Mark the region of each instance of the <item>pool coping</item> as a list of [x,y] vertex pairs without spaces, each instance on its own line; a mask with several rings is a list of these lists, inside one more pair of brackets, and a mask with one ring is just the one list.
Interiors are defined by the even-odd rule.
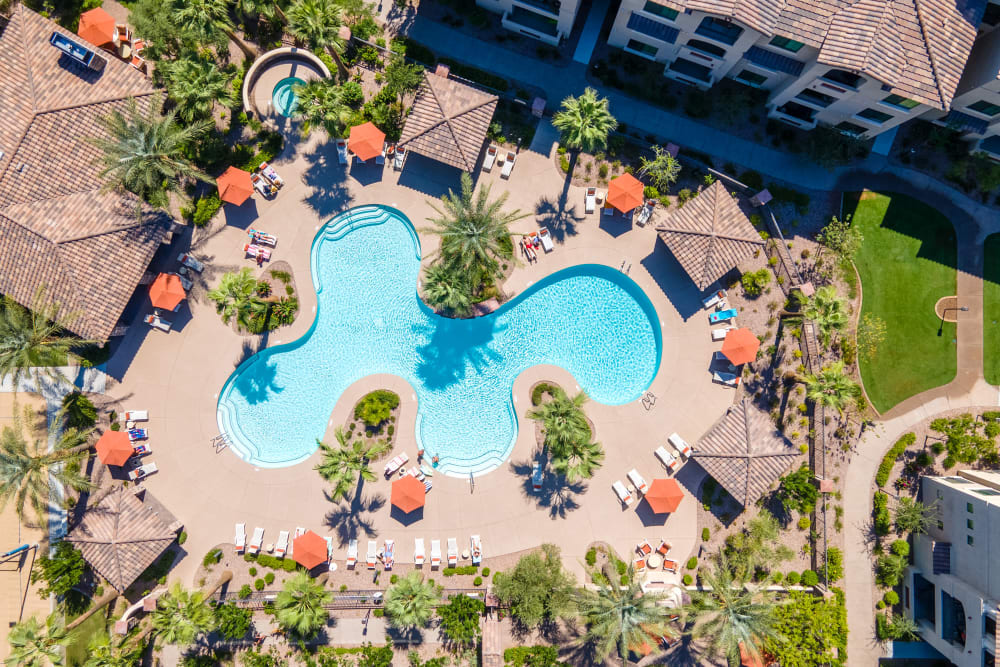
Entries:
[[244,108],[251,111],[258,117],[263,117],[256,104],[251,100],[250,91],[254,89],[258,79],[266,70],[265,66],[275,64],[283,59],[293,59],[300,58],[319,70],[325,78],[331,78],[331,73],[324,63],[314,54],[306,50],[295,47],[282,47],[264,53],[255,60],[245,75],[242,90],[242,99]]

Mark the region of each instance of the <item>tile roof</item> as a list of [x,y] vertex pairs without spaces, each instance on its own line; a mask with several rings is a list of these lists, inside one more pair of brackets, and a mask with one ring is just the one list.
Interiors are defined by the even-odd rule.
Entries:
[[472,86],[438,74],[426,73],[405,123],[399,142],[400,146],[469,172],[474,170],[483,146],[499,98]]
[[753,406],[748,397],[728,408],[726,413],[698,442],[693,451],[693,458],[739,502],[744,506],[752,504],[765,493],[772,483],[788,470],[801,453],[776,430],[767,414]]
[[656,227],[658,234],[700,290],[705,289],[726,273],[763,246],[762,239],[736,201],[719,180],[681,207],[671,209]]
[[45,284],[47,297],[60,304],[65,312],[79,313],[68,328],[86,338],[107,339],[164,235],[170,217],[143,205],[141,220],[136,215],[137,200],[129,195],[102,191],[95,150],[84,138],[104,133],[99,120],[113,110],[121,110],[131,95],[144,109],[155,92],[147,78],[126,63],[109,56],[103,72],[93,72],[76,65],[47,41],[53,31],[81,40],[59,26],[18,4],[13,7],[9,21],[0,17],[0,150],[5,154],[0,159],[0,292],[30,306],[38,287]]
[[65,539],[77,547],[87,562],[118,591],[123,591],[175,541],[177,534],[152,508],[137,497],[138,488],[129,489],[120,486],[87,510],[80,522]]

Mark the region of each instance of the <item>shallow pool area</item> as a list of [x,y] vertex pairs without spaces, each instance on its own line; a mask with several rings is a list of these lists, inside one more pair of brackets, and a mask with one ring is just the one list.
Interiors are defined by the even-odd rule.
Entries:
[[286,77],[278,82],[275,86],[272,93],[272,103],[275,110],[280,114],[287,117],[291,117],[297,108],[298,104],[298,99],[293,87],[305,83],[303,79],[296,77]]
[[[417,232],[402,212],[383,206],[361,206],[342,213],[321,228],[312,244],[311,267],[319,304],[311,329],[296,342],[271,347],[244,361],[228,379],[219,397],[217,415],[220,428],[232,441],[231,451],[258,467],[290,466],[311,456],[327,429],[332,409],[347,387],[370,374],[395,374],[409,383],[417,397],[416,439],[428,458],[439,457],[438,471],[456,475],[480,474],[496,468],[509,456],[528,405],[512,403],[513,380],[528,367],[550,363],[569,371],[592,400],[606,404],[622,404],[637,399],[657,374],[662,345],[659,320],[649,299],[631,279],[609,266],[579,265],[556,273],[535,284],[490,315],[469,319],[449,319],[434,314],[417,295],[421,253]],[[410,395],[402,395],[404,409],[412,405]]]

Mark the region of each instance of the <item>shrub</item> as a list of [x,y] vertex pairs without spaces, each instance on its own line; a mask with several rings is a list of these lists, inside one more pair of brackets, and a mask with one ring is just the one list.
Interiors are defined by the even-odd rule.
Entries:
[[888,496],[884,493],[880,491],[874,494],[873,501],[874,514],[873,527],[876,535],[883,536],[889,534],[891,527],[891,518],[888,509]]
[[895,463],[903,453],[907,447],[911,445],[916,441],[916,437],[914,433],[910,432],[903,435],[890,449],[883,458],[879,466],[875,479],[877,486],[884,487]]
[[287,572],[294,572],[297,568],[297,563],[293,560],[287,560],[282,563],[282,568]]
[[254,588],[258,591],[262,591],[265,587],[265,583],[264,579],[259,578],[255,580],[254,584]]
[[257,575],[258,571],[256,567],[250,567],[248,570],[249,575],[253,577]]
[[686,568],[690,570],[696,569],[698,562],[697,556],[693,556],[688,559],[686,564]]
[[252,594],[252,589],[250,585],[245,584],[239,589],[238,596],[241,599],[245,599],[249,598]]
[[202,197],[197,200],[194,210],[191,215],[191,221],[194,226],[199,227],[203,227],[211,220],[221,207],[222,203],[216,192],[210,194]]
[[746,296],[753,297],[759,296],[770,281],[771,277],[771,271],[765,267],[755,272],[744,273],[741,278],[741,283]]
[[876,609],[881,610],[885,608],[886,604],[884,600],[881,599],[876,602]]
[[609,166],[606,162],[599,165],[598,172],[600,178],[607,178],[609,171]]
[[[588,566],[593,566],[596,564],[597,554],[596,548],[591,547],[586,553],[585,560]],[[487,568],[484,568],[484,575],[486,572]]]
[[750,170],[748,170],[739,175],[739,181],[752,190],[757,191],[764,189],[763,179],[760,173]]
[[214,548],[207,553],[204,557],[202,563],[204,567],[208,568],[217,563],[221,560],[222,552],[220,548]]
[[843,578],[844,574],[843,567],[843,553],[839,548],[833,547],[827,548],[824,572],[826,579],[825,584],[830,585]]
[[783,573],[779,571],[771,573],[771,581],[775,584],[779,584],[783,581],[784,577]]
[[950,469],[956,465],[956,459],[951,455],[947,455],[942,461],[942,465],[945,470]]
[[394,574],[393,573],[390,577],[390,584],[396,584],[398,581],[398,575]]
[[178,537],[178,545],[182,545],[186,542],[187,538],[187,532],[182,530]]
[[340,88],[343,101],[350,106],[356,108],[364,101],[364,96],[361,84],[354,81],[348,81],[341,85]]
[[706,526],[707,527],[703,527],[701,536],[703,542],[706,542],[710,540],[710,529]]
[[789,571],[785,576],[785,580],[788,585],[794,586],[798,584],[800,579],[800,574],[794,571]]
[[373,614],[375,617],[380,618],[384,617],[384,609],[380,608],[376,608],[375,610],[374,608]]
[[876,583],[880,586],[888,588],[895,587],[899,583],[906,565],[906,560],[898,555],[892,554],[884,554],[879,556],[876,562]]
[[383,390],[377,390],[364,396],[354,409],[354,417],[363,421],[368,427],[373,428],[378,426],[389,418],[391,411],[399,405],[399,396],[391,391]]
[[568,158],[564,155],[560,155],[559,161],[560,169],[565,173],[569,173],[570,168],[570,164]]
[[806,530],[810,527],[811,523],[809,516],[803,515],[798,519],[797,525],[800,530]]
[[905,558],[909,556],[910,550],[910,545],[906,540],[900,539],[893,542],[890,548],[892,553],[898,556]]
[[275,576],[274,572],[269,572],[264,575],[264,580],[266,584],[270,584],[274,582]]
[[693,583],[693,577],[689,574],[684,574],[682,578],[682,581],[685,586],[691,586]]
[[893,606],[899,603],[900,599],[898,594],[895,590],[891,590],[886,592],[883,598],[884,601],[887,606]]
[[476,576],[473,581],[473,585],[477,587],[482,585],[483,581],[482,577],[478,576]]
[[815,586],[819,583],[819,578],[816,572],[812,570],[805,570],[801,576],[801,581],[802,585],[807,586]]
[[657,188],[651,185],[649,185],[644,187],[643,193],[645,198],[650,199],[659,199],[660,194]]

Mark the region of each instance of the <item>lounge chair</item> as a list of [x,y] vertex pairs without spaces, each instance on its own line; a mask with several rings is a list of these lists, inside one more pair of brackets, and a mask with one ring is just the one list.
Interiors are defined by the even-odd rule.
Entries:
[[146,62],[142,55],[145,48],[145,42],[142,40],[136,40],[132,45],[132,57],[130,63],[134,68],[145,73]]
[[384,475],[388,477],[394,474],[408,462],[408,455],[404,452],[387,462],[384,468]]
[[732,387],[738,387],[740,381],[740,377],[733,373],[713,371],[713,381],[717,383]]
[[491,172],[497,156],[498,148],[494,145],[490,145],[487,150],[483,165],[483,171],[488,173]]
[[526,257],[530,261],[535,261],[537,258],[537,254],[534,249],[531,242],[522,237],[521,242],[521,246]]
[[735,371],[736,367],[723,352],[716,350],[713,354],[713,364],[720,365],[731,372]]
[[394,540],[390,539],[386,539],[384,543],[384,566],[386,570],[391,570],[394,564]]
[[369,540],[367,544],[366,564],[368,569],[372,570],[376,568],[377,552],[377,545],[375,540]]
[[543,470],[541,464],[536,462],[533,466],[532,475],[532,487],[534,491],[541,491],[543,480]]
[[668,559],[664,559],[662,567],[664,571],[668,571],[677,574],[677,564],[675,561]]
[[653,205],[647,204],[641,208],[637,217],[636,218],[636,224],[641,227],[645,226],[647,224],[651,217],[653,209]]
[[650,555],[653,552],[652,547],[646,538],[636,545],[636,551],[643,557]]
[[283,187],[285,183],[275,169],[266,162],[260,164],[260,171],[266,179],[276,186],[279,189]]
[[441,547],[440,540],[435,539],[431,541],[431,565],[432,569],[436,569],[440,567],[441,563]]
[[634,468],[627,473],[627,478],[631,481],[639,495],[645,495],[648,488],[645,480],[638,472],[635,468]]
[[126,430],[130,441],[144,440],[148,438],[148,429],[142,428],[134,428]]
[[294,546],[294,540],[306,533],[306,529],[302,527],[296,527],[295,531],[287,549],[287,553],[289,556],[293,556]]
[[[178,273],[172,273],[168,275],[175,275],[181,283],[183,288],[186,292],[190,291],[193,286],[193,281]],[[174,308],[174,312],[178,312],[180,303],[177,307]]]
[[663,540],[662,539],[656,551],[659,555],[666,556],[669,552],[671,548],[670,544]]
[[414,561],[415,565],[420,566],[424,564],[426,558],[424,540],[423,538],[415,538],[414,545],[415,543],[415,550]]
[[165,319],[154,313],[147,315],[143,318],[143,321],[150,326],[165,332],[170,332],[172,325],[170,321]]
[[554,248],[551,235],[547,227],[541,227],[538,232],[539,239],[545,252],[551,252]]
[[245,255],[256,260],[259,257],[265,260],[270,260],[271,254],[271,250],[260,245],[251,243],[247,243],[244,247]]
[[279,558],[284,558],[288,549],[289,537],[289,532],[284,530],[279,532],[279,536],[274,551],[275,556]]
[[630,506],[632,502],[632,497],[623,483],[619,480],[613,483],[612,488],[622,504],[626,507]]
[[178,261],[185,266],[194,270],[200,273],[205,269],[204,264],[196,259],[188,253],[183,253],[178,256]]
[[151,462],[141,466],[129,472],[128,475],[130,480],[135,481],[143,479],[149,475],[158,471],[158,468],[155,462]]
[[589,214],[594,212],[596,208],[596,188],[592,187],[588,187],[586,191],[585,200],[585,212]]
[[668,438],[668,442],[685,458],[690,458],[692,451],[689,445],[680,437],[678,433],[674,432]]
[[349,164],[348,144],[346,139],[338,138],[336,141],[336,146],[338,154],[338,159],[340,164]]
[[124,415],[125,421],[148,421],[148,410],[132,410],[130,411],[125,411]]
[[679,463],[675,457],[671,454],[662,446],[659,446],[655,451],[655,455],[670,472],[675,472],[679,467]]
[[646,571],[646,560],[643,558],[636,558],[633,562],[633,566],[636,573],[642,573]]
[[735,327],[729,326],[718,328],[712,330],[712,341],[719,341],[724,340],[729,331]]
[[351,569],[354,568],[357,562],[358,548],[358,542],[356,538],[349,541],[349,543],[346,564],[347,568]]
[[478,566],[482,561],[482,544],[480,535],[472,535],[470,538],[470,548],[472,564]]
[[251,175],[251,182],[253,186],[260,194],[266,198],[270,198],[276,194],[277,188],[259,174],[255,173]]
[[272,247],[276,246],[277,240],[276,235],[250,228],[247,232],[251,239],[252,243],[260,245],[267,245]]
[[738,315],[738,311],[735,309],[727,309],[710,314],[709,320],[711,324],[715,324],[728,321],[733,319]]
[[133,456],[141,457],[146,455],[151,454],[151,448],[147,442],[141,442],[133,447]]
[[724,290],[720,290],[716,292],[703,299],[703,305],[706,310],[711,308],[717,304],[725,298],[728,294]]
[[235,529],[234,546],[237,553],[244,551],[246,543],[245,523],[235,523]]
[[508,151],[506,156],[506,160],[502,169],[501,174],[501,178],[509,179],[516,160],[516,153]]
[[393,161],[393,168],[398,171],[402,169],[407,155],[408,153],[407,149],[403,148],[397,147]]
[[447,551],[448,567],[456,567],[458,560],[458,553],[457,538],[447,538]]
[[386,157],[387,151],[387,146],[388,145],[384,144],[381,154],[375,157],[375,165],[384,165]]
[[258,554],[262,546],[264,533],[264,528],[256,527],[247,549],[247,553]]
[[330,536],[324,536],[324,540],[327,544],[328,560],[332,562],[333,552],[333,538]]

